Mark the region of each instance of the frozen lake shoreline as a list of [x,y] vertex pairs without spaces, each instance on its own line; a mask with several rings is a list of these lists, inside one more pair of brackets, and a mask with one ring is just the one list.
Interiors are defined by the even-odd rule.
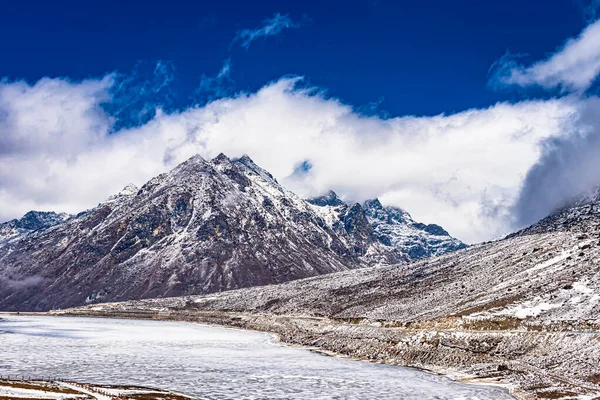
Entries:
[[512,399],[506,391],[499,388],[457,383],[447,378],[413,369],[320,355],[305,349],[291,347],[275,343],[270,334],[178,322],[15,315],[0,315],[0,335],[3,344],[0,348],[0,374],[58,375],[70,379],[109,384],[133,384],[148,385],[180,392],[200,398],[236,399],[241,398],[293,398],[328,399],[333,398],[356,399],[370,398],[443,399]]

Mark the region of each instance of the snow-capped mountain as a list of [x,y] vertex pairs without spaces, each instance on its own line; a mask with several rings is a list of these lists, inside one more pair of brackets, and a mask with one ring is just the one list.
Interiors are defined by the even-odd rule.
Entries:
[[0,224],[0,242],[31,233],[31,232],[44,230],[61,223],[68,219],[71,215],[64,213],[34,211],[30,211],[21,218],[8,221]]
[[459,240],[452,237],[441,226],[434,224],[427,225],[414,221],[409,213],[400,208],[391,206],[383,207],[378,199],[366,201],[363,206],[369,221],[380,241],[390,246],[400,249],[412,259],[419,259],[425,257],[440,255],[461,249],[466,248],[465,244]]
[[209,161],[196,155],[171,171],[153,178],[140,188],[130,185],[97,206],[46,229],[20,235],[0,245],[0,309],[42,310],[94,302],[217,292],[236,288],[277,283],[375,264],[402,264],[410,261],[403,248],[381,241],[362,206],[341,204],[334,210],[305,201],[283,187],[266,171],[259,167],[247,156],[232,160],[222,154]]
[[364,249],[366,242],[375,247],[371,253],[374,259],[386,249],[392,249],[399,250],[412,260],[435,255],[439,255],[465,248],[467,246],[459,240],[452,237],[441,226],[433,224],[427,225],[414,221],[409,213],[397,207],[388,206],[384,208],[378,199],[368,200],[362,204],[346,204],[333,191],[329,191],[325,196],[311,198],[307,200],[333,230],[337,232],[344,232]]

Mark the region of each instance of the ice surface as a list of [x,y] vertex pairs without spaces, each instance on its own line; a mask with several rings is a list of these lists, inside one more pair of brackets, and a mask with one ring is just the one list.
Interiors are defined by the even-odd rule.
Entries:
[[511,397],[500,388],[460,384],[439,376],[412,369],[323,356],[304,349],[293,348],[273,343],[271,336],[266,334],[183,323],[168,322],[57,317],[5,316],[0,318],[0,374],[62,377],[84,382],[151,386],[173,390],[200,398],[221,399],[374,399],[507,399]]

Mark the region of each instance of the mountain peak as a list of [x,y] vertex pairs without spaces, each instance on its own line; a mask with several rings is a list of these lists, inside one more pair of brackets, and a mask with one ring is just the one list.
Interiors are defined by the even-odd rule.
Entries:
[[245,154],[240,157],[233,160],[234,162],[238,162],[248,166],[251,166],[258,167],[256,163],[246,154]]
[[199,154],[195,154],[177,166],[167,174],[162,174],[157,177],[151,179],[146,185],[154,180],[159,177],[168,175],[175,176],[193,174],[206,172],[213,169],[212,165],[207,161]]
[[219,153],[219,155],[218,155],[211,160],[211,162],[216,163],[214,164],[229,163],[232,161],[223,153]]
[[204,165],[208,163],[200,154],[195,154],[175,167],[172,171],[174,171],[192,168],[199,165]]
[[198,153],[190,157],[187,161],[203,162],[207,161]]
[[137,193],[139,189],[135,184],[131,183],[129,183],[118,193],[121,195],[132,195]]
[[541,233],[553,231],[560,231],[569,230],[585,232],[591,232],[597,230],[600,213],[600,186],[579,195],[566,203],[548,216],[542,219],[534,224],[519,231],[509,234],[506,238],[525,235],[535,233]]
[[244,168],[247,171],[254,175],[258,176],[265,180],[271,184],[274,184],[279,187],[279,184],[272,174],[258,165],[246,154],[241,157],[233,159],[233,163]]
[[366,200],[363,204],[363,207],[366,209],[383,209],[383,207],[381,203],[378,198],[374,198],[376,199],[370,199]]
[[106,199],[105,203],[114,203],[122,200],[126,198],[130,198],[134,196],[138,193],[139,189],[135,184],[129,183],[122,190],[115,194],[110,196]]
[[333,190],[329,190],[325,195],[313,197],[306,199],[306,201],[314,205],[321,206],[340,206],[345,204],[338,196]]

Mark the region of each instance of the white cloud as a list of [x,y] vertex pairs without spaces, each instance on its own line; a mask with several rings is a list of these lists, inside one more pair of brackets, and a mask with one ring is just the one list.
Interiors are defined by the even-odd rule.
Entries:
[[565,130],[569,133],[556,138],[550,138],[544,141],[542,147],[542,154],[536,164],[529,170],[518,199],[511,213],[518,225],[528,225],[546,216],[550,211],[563,206],[577,196],[598,188],[600,184],[600,125],[600,98],[593,97],[581,102],[577,113],[574,117],[570,127]]
[[493,81],[498,84],[528,86],[537,85],[547,89],[559,88],[565,91],[584,91],[592,85],[600,72],[600,20],[587,26],[578,37],[570,39],[548,59],[537,62],[527,67],[520,65],[513,59],[506,57],[500,60],[496,65],[497,69]]
[[[471,110],[448,116],[383,118],[363,116],[338,100],[324,97],[318,90],[297,87],[297,79],[281,79],[252,94],[242,94],[171,114],[159,112],[151,121],[140,127],[109,134],[112,121],[98,106],[108,95],[111,78],[74,83],[56,79],[45,79],[33,85],[20,82],[0,84],[0,220],[16,217],[31,209],[76,212],[95,205],[130,182],[142,184],[150,178],[171,168],[197,152],[209,159],[222,151],[232,157],[247,153],[259,164],[271,172],[283,183],[303,196],[314,195],[332,188],[351,201],[379,197],[386,203],[403,207],[420,221],[439,223],[459,238],[471,242],[487,239],[505,232],[511,228],[511,209],[517,200],[524,177],[539,158],[544,140],[568,135],[581,107],[581,101],[573,99],[522,102],[514,105],[501,103],[486,109]],[[307,159],[313,167],[304,175],[293,174],[296,166]]]
[[293,22],[289,15],[277,13],[272,17],[264,20],[259,28],[251,29],[246,29],[238,31],[232,43],[240,42],[240,45],[246,49],[248,49],[253,41],[259,38],[279,35],[284,29],[295,28],[299,25]]

